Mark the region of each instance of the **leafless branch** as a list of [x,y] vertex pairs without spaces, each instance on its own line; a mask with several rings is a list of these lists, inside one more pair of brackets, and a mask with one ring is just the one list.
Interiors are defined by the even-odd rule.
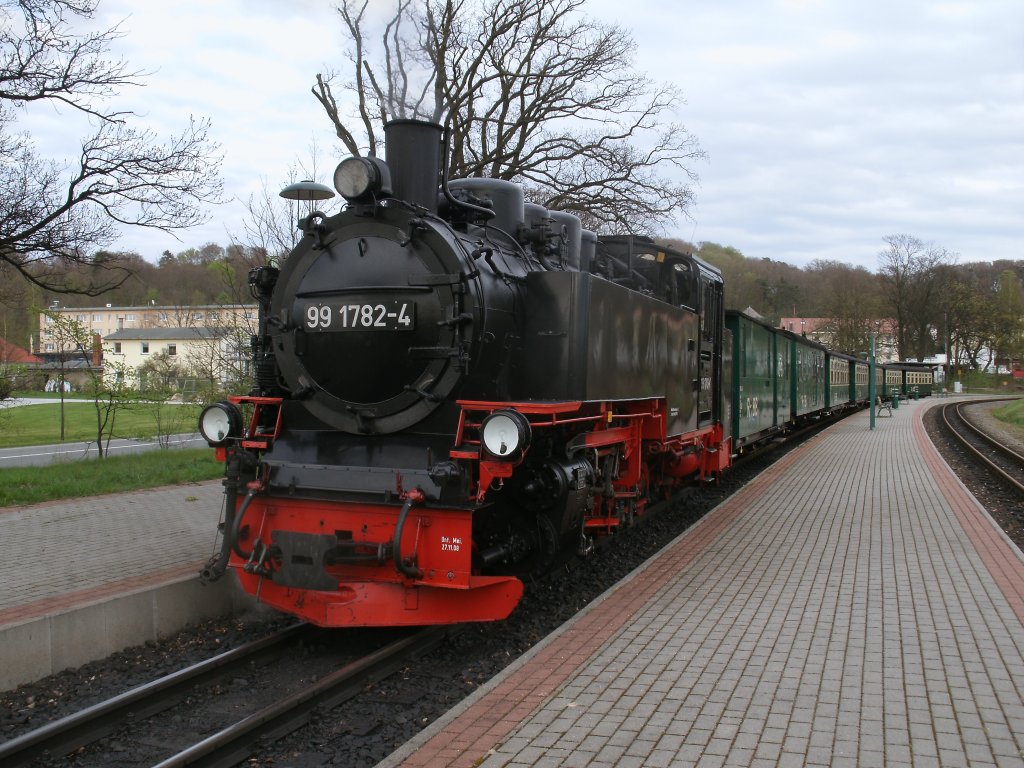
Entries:
[[[526,183],[544,204],[578,212],[603,230],[653,231],[691,207],[696,163],[704,157],[696,138],[670,116],[683,101],[675,86],[659,85],[634,70],[635,43],[624,29],[589,19],[581,12],[586,0],[398,0],[381,38],[382,49],[375,58],[364,44],[365,3],[357,13],[347,0],[338,9],[354,47],[351,89],[357,94],[360,118],[374,150],[374,127],[366,104],[375,102],[383,120],[402,116],[446,122],[451,130],[450,175],[495,177]],[[333,100],[325,99],[320,75],[316,94],[343,141],[350,136]],[[415,39],[405,37],[401,30],[415,28]]]
[[[107,57],[110,44],[123,35],[118,26],[99,32],[75,32],[72,23],[91,20],[98,0],[0,0],[0,259],[33,283],[49,290],[96,295],[123,283],[129,274],[123,265],[98,264],[93,253],[115,240],[119,225],[139,226],[174,233],[207,220],[206,205],[220,201],[219,149],[208,137],[208,122],[194,119],[183,132],[163,141],[149,131],[130,126],[131,113],[104,106],[122,88],[138,84],[142,73],[129,70],[125,62]],[[97,127],[82,141],[78,159],[61,162],[40,157],[29,135],[17,131],[16,116],[30,105],[40,101],[66,105],[87,116]],[[71,284],[64,275],[68,264],[97,264],[95,279],[86,284]]]

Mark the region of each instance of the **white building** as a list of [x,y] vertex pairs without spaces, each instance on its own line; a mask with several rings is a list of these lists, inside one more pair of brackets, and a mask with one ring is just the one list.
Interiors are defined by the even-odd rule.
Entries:
[[[67,317],[90,335],[97,335],[103,338],[122,330],[149,328],[246,328],[250,334],[256,327],[258,311],[256,305],[230,304],[226,305],[174,306],[147,305],[130,307],[108,305],[101,307],[61,307],[56,302],[39,316],[39,344],[36,352],[53,353],[73,350],[73,344],[61,334],[54,332],[55,317]],[[57,349],[63,343],[65,349]]]
[[248,337],[246,332],[224,327],[188,327],[174,328],[150,327],[118,330],[105,336],[103,340],[104,376],[120,380],[129,372],[133,375],[157,356],[165,356],[167,363],[176,366],[185,376],[226,384],[249,374]]

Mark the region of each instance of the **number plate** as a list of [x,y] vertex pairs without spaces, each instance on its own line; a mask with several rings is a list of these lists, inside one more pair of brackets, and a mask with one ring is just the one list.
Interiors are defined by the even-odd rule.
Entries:
[[305,331],[401,331],[414,330],[416,323],[416,305],[414,301],[388,300],[387,301],[369,302],[307,304],[300,308]]

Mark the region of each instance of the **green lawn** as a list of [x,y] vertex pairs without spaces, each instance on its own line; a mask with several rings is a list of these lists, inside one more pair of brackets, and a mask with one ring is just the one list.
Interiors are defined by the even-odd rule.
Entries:
[[[223,476],[223,465],[215,461],[212,448],[155,450],[142,453],[116,456],[111,458],[62,461],[46,467],[0,468],[0,507],[38,503],[46,501],[127,491],[160,486],[197,482]],[[200,405],[136,403],[120,407],[116,415],[113,436],[117,438],[154,438],[161,435],[195,432]],[[60,443],[60,402],[0,408],[0,448]],[[96,411],[93,403],[67,401],[65,405],[65,442],[96,441]]]
[[1024,399],[1018,399],[993,410],[993,415],[1002,421],[1013,424],[1024,426]]
[[[137,403],[119,407],[115,417],[113,438],[151,438],[162,435],[194,432],[201,407],[197,405]],[[0,448],[60,443],[60,403],[53,403],[10,407],[0,410]],[[70,401],[64,403],[65,425],[65,442],[95,441],[97,432],[95,406],[90,402]]]
[[120,492],[160,486],[198,482],[223,476],[223,465],[215,461],[213,449],[174,449],[153,451],[109,458],[62,462],[46,467],[0,468],[0,507],[31,504],[47,501]]

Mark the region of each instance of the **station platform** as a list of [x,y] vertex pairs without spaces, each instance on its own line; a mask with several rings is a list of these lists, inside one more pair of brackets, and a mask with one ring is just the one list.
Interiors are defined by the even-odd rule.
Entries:
[[247,603],[230,578],[205,587],[199,583],[198,573],[214,550],[217,520],[224,492],[219,481],[18,507],[0,508],[0,540],[7,546],[6,565],[0,589],[0,690],[5,690],[173,632],[198,619],[228,614]]
[[791,452],[468,699],[385,760],[379,766],[480,766],[484,768],[542,766],[1024,766],[1024,558],[948,468],[926,436],[921,416],[935,401],[906,402],[870,430],[867,411],[851,416]]

